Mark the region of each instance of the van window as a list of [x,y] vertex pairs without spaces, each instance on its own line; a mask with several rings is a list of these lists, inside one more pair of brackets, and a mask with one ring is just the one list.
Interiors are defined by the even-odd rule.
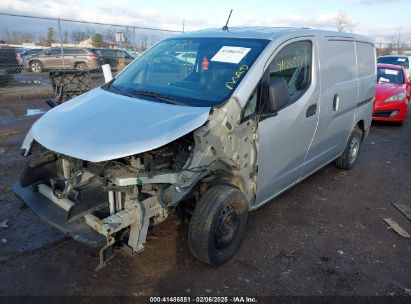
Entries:
[[311,41],[297,41],[299,42],[294,42],[284,47],[275,57],[271,63],[269,69],[269,74],[270,80],[281,78],[285,79],[288,85],[288,89],[290,98],[290,103],[292,103],[298,99],[305,91],[309,86],[311,81],[312,65],[312,45]]
[[358,77],[360,78],[362,77],[373,76],[375,72],[376,60],[375,62],[374,48],[372,44],[360,42],[356,42],[357,50],[358,73]]

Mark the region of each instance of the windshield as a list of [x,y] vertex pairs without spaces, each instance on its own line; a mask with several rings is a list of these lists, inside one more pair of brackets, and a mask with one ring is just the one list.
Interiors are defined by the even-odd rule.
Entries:
[[404,57],[396,57],[392,56],[394,57],[379,57],[377,60],[378,63],[392,64],[395,65],[402,66],[406,69],[410,68],[409,67],[409,63],[408,58]]
[[402,71],[397,69],[382,68],[378,68],[377,75],[377,81],[380,83],[389,83],[400,84],[404,84],[404,76]]
[[224,102],[232,93],[269,41],[267,40],[222,38],[192,38],[188,39],[168,39],[161,42],[146,52],[114,80],[103,88],[115,93],[162,102],[166,102],[191,106],[215,106]]

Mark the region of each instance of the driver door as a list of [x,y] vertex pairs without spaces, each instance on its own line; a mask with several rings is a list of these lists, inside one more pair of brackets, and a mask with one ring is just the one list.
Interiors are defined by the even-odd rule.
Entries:
[[[265,77],[267,84],[270,79],[284,78],[288,84],[289,102],[275,114],[262,116],[258,128],[259,147],[258,152],[258,173],[256,203],[256,207],[263,204],[297,182],[302,174],[306,157],[316,130],[320,108],[320,87],[318,64],[318,46],[316,38],[300,38],[286,43],[277,50],[266,72]],[[268,90],[268,86],[264,85],[265,90]],[[269,94],[262,92],[266,96]]]

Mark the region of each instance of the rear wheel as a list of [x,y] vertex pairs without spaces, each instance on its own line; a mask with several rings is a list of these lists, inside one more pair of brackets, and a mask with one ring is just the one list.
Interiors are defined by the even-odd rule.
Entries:
[[88,70],[87,69],[87,65],[84,63],[77,63],[74,68],[77,70],[82,71]]
[[35,60],[30,62],[30,68],[31,72],[37,73],[41,73],[43,71],[43,67],[40,61]]
[[350,136],[346,146],[343,153],[340,157],[336,159],[336,163],[337,167],[342,168],[340,169],[348,170],[352,169],[356,162],[357,161],[360,150],[360,149],[363,133],[358,127],[355,127],[352,132]]
[[248,207],[245,198],[239,190],[229,186],[219,185],[210,189],[203,195],[195,209],[190,223],[188,240],[190,249],[193,255],[202,262],[215,266],[221,265],[233,257],[239,247],[246,228],[248,213]]

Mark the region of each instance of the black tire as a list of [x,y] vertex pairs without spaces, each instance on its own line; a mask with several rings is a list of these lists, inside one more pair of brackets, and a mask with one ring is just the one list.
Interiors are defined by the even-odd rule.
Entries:
[[229,186],[222,185],[218,185],[206,191],[198,203],[193,213],[189,228],[189,233],[188,240],[190,249],[193,255],[202,262],[215,266],[221,265],[233,257],[240,245],[241,241],[246,229],[248,214],[248,205],[243,195],[239,190]]
[[87,66],[86,63],[76,63],[74,67],[74,69],[81,71],[85,71],[87,70]]
[[356,162],[357,161],[360,150],[363,134],[363,132],[357,127],[355,127],[350,135],[349,139],[342,155],[336,159],[336,166],[341,169],[345,170],[349,170],[352,169]]
[[41,62],[37,60],[32,60],[34,61],[31,61],[29,65],[30,69],[31,72],[35,73],[39,73],[43,72],[43,66]]

